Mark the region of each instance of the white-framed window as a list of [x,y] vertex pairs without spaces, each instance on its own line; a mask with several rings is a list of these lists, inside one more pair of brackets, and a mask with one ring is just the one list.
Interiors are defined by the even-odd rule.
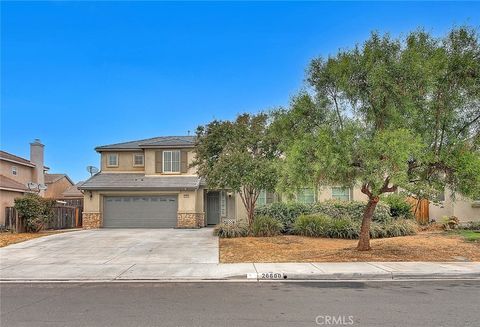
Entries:
[[180,171],[180,151],[178,150],[174,150],[170,151],[163,151],[163,172],[166,173],[179,173]]
[[309,204],[307,203],[314,203],[315,201],[315,189],[313,188],[303,188],[298,191],[296,195],[297,202]]
[[265,190],[261,190],[257,199],[256,205],[265,205],[267,202],[267,192]]
[[107,156],[107,166],[110,167],[118,167],[118,154],[116,153],[109,153]]
[[12,175],[17,175],[18,174],[17,167],[16,166],[12,166],[11,169]]
[[133,157],[133,166],[138,167],[143,167],[144,165],[144,155],[142,154],[134,154]]
[[346,201],[350,201],[351,199],[351,189],[347,187],[333,187],[331,188],[332,194],[332,199]]

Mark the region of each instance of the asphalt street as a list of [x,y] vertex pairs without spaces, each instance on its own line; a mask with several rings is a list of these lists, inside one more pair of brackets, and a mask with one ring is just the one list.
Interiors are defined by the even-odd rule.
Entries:
[[154,326],[351,326],[480,326],[480,281],[459,281],[348,282],[262,283],[60,283],[41,284],[37,283],[0,284],[1,326]]

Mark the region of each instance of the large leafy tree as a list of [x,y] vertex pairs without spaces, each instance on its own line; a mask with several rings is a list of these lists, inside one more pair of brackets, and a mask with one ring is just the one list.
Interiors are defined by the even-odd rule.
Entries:
[[272,191],[277,183],[277,177],[275,164],[273,160],[276,154],[275,145],[267,132],[268,128],[268,116],[264,114],[253,115],[243,114],[237,117],[235,121],[213,121],[206,125],[197,127],[196,158],[193,165],[197,167],[199,175],[205,178],[209,189],[230,189],[238,193],[247,211],[249,227],[253,224],[255,206],[261,190]]
[[[362,222],[358,250],[370,250],[370,224],[375,209],[381,195],[401,188],[419,197],[428,198],[448,187],[455,193],[474,198],[480,198],[480,49],[477,32],[466,27],[451,30],[444,38],[435,38],[422,31],[413,32],[403,39],[394,39],[387,35],[374,34],[362,45],[351,50],[341,51],[327,59],[317,58],[310,63],[307,79],[313,90],[294,99],[289,109],[275,112],[271,131],[282,137],[285,156],[282,182],[284,186],[293,187],[311,183],[319,185],[340,184],[347,186],[361,185],[361,190],[368,198]],[[285,125],[290,128],[286,134]]]

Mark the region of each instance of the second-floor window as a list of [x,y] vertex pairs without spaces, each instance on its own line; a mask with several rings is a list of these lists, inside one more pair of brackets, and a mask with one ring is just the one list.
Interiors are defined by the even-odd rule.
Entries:
[[16,166],[12,166],[11,171],[12,171],[12,175],[17,175],[18,174],[17,169],[17,167]]
[[110,167],[117,167],[118,165],[118,154],[114,153],[110,153],[112,154],[108,154],[107,159],[107,166]]
[[143,167],[144,165],[144,155],[142,154],[134,154],[133,159],[133,166],[139,167]]
[[180,171],[180,151],[176,150],[174,151],[164,151],[163,154],[163,172],[166,173],[179,173]]

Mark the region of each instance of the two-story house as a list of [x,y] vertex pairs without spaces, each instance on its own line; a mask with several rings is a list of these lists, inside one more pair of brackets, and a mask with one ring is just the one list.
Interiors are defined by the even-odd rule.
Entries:
[[[195,168],[190,166],[194,158],[195,136],[167,136],[102,146],[95,149],[101,156],[101,171],[82,184],[78,188],[84,192],[83,227],[88,228],[110,227],[125,228],[197,228],[216,224],[222,221],[246,219],[246,211],[238,194],[227,190],[206,190],[206,184],[197,174]],[[306,188],[298,191],[293,201],[309,203],[334,199],[344,201],[366,201],[366,196],[361,192],[359,187],[347,188],[339,186],[315,188]],[[445,202],[445,206],[438,210],[432,205],[432,218],[455,214],[463,221],[480,219],[480,209],[475,202],[459,200],[455,203]],[[263,191],[256,204],[260,205],[277,201],[281,201],[283,197]]]
[[[30,183],[34,183],[37,185],[41,185],[45,183],[45,173],[49,168],[44,166],[44,146],[38,139],[30,144],[30,159],[26,159],[4,151],[0,151],[0,226],[5,224],[6,207],[12,207],[14,204],[14,199],[20,197],[29,192],[36,192],[26,187]],[[43,196],[44,190],[39,189],[38,192]]]
[[197,228],[216,224],[223,220],[246,218],[246,213],[240,198],[232,192],[224,190],[206,190],[204,181],[197,175],[196,169],[189,166],[194,158],[195,136],[168,136],[101,146],[94,149],[101,154],[101,171],[79,186],[84,193],[83,227],[88,228],[108,227],[129,228]]

